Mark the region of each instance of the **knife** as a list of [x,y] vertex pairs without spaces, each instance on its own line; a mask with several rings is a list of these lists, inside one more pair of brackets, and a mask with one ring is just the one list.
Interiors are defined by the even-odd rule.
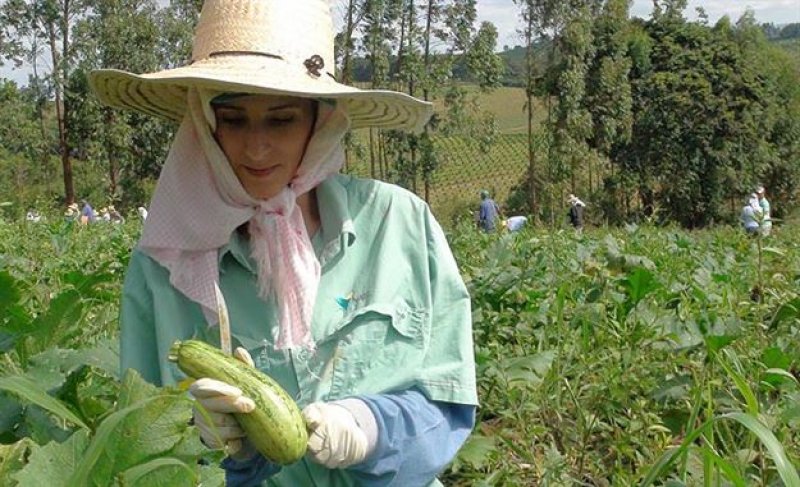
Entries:
[[220,349],[227,355],[231,355],[232,351],[229,316],[224,297],[216,281],[215,280],[214,284],[218,317],[220,337]]

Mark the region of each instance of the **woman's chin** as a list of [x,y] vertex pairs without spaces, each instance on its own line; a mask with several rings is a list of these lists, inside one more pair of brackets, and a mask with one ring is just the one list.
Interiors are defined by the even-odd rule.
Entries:
[[258,200],[265,201],[270,199],[279,194],[280,191],[276,188],[266,188],[262,186],[260,187],[249,187],[245,188],[250,197]]

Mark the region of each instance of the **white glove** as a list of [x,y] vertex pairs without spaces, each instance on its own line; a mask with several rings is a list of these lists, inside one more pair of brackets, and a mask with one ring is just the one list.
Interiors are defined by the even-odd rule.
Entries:
[[[377,437],[377,427],[374,417],[368,407],[361,401],[357,399],[349,399],[335,403],[316,402],[305,407],[302,412],[309,430],[308,451],[311,459],[329,468],[344,468],[363,461],[374,448]],[[356,414],[363,424],[363,428],[357,421]]]
[[[189,387],[189,391],[196,401],[193,411],[194,422],[198,429],[203,443],[210,448],[215,449],[226,447],[228,454],[235,459],[242,460],[252,457],[256,452],[246,439],[246,435],[235,418],[231,413],[248,413],[254,410],[255,404],[253,400],[245,396],[239,388],[224,382],[208,378],[199,378]],[[233,354],[236,358],[253,367],[253,361],[249,354],[244,348],[238,347]]]

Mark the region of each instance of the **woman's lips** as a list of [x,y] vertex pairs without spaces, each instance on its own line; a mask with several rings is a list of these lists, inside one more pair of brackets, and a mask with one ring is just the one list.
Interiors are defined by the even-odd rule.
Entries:
[[266,177],[272,174],[278,166],[274,166],[267,168],[256,168],[244,166],[245,170],[251,175],[255,177]]

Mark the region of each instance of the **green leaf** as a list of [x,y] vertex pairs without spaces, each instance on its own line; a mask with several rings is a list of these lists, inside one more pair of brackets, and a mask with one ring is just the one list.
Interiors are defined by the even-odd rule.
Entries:
[[158,395],[158,388],[143,379],[139,373],[134,369],[127,369],[124,374],[117,405],[117,410],[122,409],[154,396]]
[[195,471],[185,463],[175,458],[159,458],[137,465],[123,472],[119,476],[120,484],[141,487],[177,487],[184,486],[191,487],[197,485],[197,475]]
[[49,411],[59,417],[83,428],[88,428],[79,417],[70,410],[60,401],[51,396],[38,384],[23,376],[11,376],[0,378],[0,388],[21,397],[30,402]]
[[640,487],[653,485],[663,472],[690,448],[696,440],[717,422],[726,419],[736,420],[755,434],[769,453],[782,480],[787,487],[800,487],[800,478],[797,471],[787,457],[783,447],[770,430],[755,417],[746,413],[736,412],[721,415],[708,420],[698,428],[688,433],[679,447],[667,450],[649,470],[640,484]]
[[736,412],[721,415],[718,419],[732,419],[737,421],[743,425],[755,434],[769,453],[775,465],[777,471],[782,480],[787,487],[800,487],[800,477],[797,471],[787,456],[782,445],[768,428],[755,417],[746,413]]
[[635,307],[638,302],[660,286],[653,273],[642,267],[637,267],[628,273],[627,277],[622,280],[621,283],[628,297],[630,308]]
[[716,355],[718,359],[717,361],[722,367],[728,375],[734,382],[745,400],[747,407],[747,412],[755,416],[759,415],[759,403],[754,393],[743,376],[736,371],[730,366],[722,355]]
[[725,335],[705,335],[704,340],[707,348],[710,354],[714,354],[718,352],[728,345],[732,343],[736,340],[737,336]]
[[191,401],[184,393],[174,395],[161,395],[149,398],[117,411],[109,416],[100,424],[83,460],[71,479],[71,485],[81,486],[88,485],[109,485],[114,477],[119,473],[154,458],[169,456],[176,445],[181,443],[186,435],[195,433],[189,429],[188,421],[191,416]]
[[796,298],[781,305],[775,313],[772,318],[769,325],[769,329],[772,330],[776,329],[782,322],[800,318],[800,298]]
[[773,368],[788,369],[791,365],[792,360],[790,356],[783,352],[780,348],[774,347],[770,347],[763,351],[761,358],[761,362],[768,368]]
[[782,250],[775,247],[763,247],[761,251],[765,254],[770,254],[779,257],[785,257],[786,253]]
[[496,440],[494,437],[489,437],[477,434],[472,434],[459,451],[457,457],[457,461],[464,464],[467,464],[476,469],[480,469],[488,459],[489,455],[497,451]]
[[512,357],[503,361],[500,366],[503,370],[504,375],[509,382],[525,382],[533,385],[541,383],[544,377],[551,367],[555,356],[555,352],[549,351],[538,354],[519,357]]
[[7,316],[7,310],[16,305],[20,301],[21,295],[17,281],[9,272],[5,271],[0,272],[0,317]]
[[119,377],[119,349],[117,340],[104,340],[99,342],[93,347],[89,348],[73,349],[51,348],[30,358],[29,361],[28,370],[35,369],[43,369],[58,370],[61,374],[65,375],[70,373],[79,367],[89,365],[105,372],[114,377]]
[[0,485],[10,487],[14,487],[18,484],[12,479],[12,475],[19,471],[26,465],[29,454],[32,448],[36,446],[34,442],[27,438],[23,439],[15,443],[7,445],[0,445]]
[[705,458],[709,460],[721,470],[727,480],[728,480],[736,487],[746,487],[747,483],[741,476],[733,465],[718,454],[711,448],[704,444],[702,450]]
[[88,430],[78,430],[63,443],[51,442],[44,446],[34,448],[25,467],[13,477],[22,486],[73,487],[67,481],[79,462],[89,442],[88,435]]

